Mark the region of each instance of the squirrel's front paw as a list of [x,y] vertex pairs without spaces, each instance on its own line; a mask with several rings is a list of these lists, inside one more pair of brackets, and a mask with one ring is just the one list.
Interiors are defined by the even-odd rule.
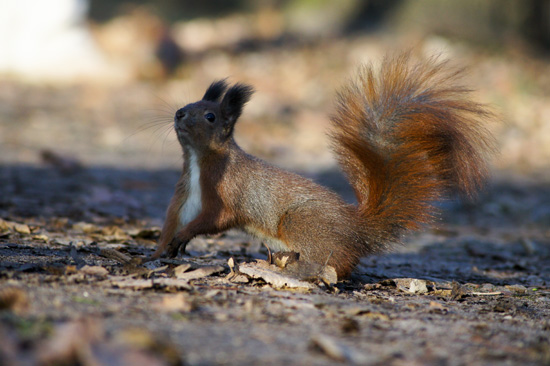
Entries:
[[176,238],[174,238],[168,245],[166,251],[167,256],[170,258],[175,258],[178,254],[178,252],[185,252],[185,250],[187,243]]

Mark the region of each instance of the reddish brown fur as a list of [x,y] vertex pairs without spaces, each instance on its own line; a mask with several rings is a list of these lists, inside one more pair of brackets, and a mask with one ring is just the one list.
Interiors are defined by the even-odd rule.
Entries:
[[[167,250],[172,257],[196,235],[216,233],[233,227],[242,228],[265,239],[269,245],[299,252],[303,260],[335,266],[339,278],[348,276],[362,256],[382,250],[399,239],[405,231],[416,229],[432,220],[434,211],[431,202],[442,197],[447,189],[456,187],[466,195],[473,196],[487,176],[486,158],[492,148],[492,139],[481,122],[488,114],[483,106],[468,100],[468,91],[456,83],[459,72],[449,71],[446,64],[431,60],[414,64],[407,55],[385,60],[377,78],[370,66],[363,67],[356,80],[341,91],[331,133],[335,152],[355,191],[359,204],[355,206],[344,203],[335,193],[300,176],[280,169],[247,154],[238,147],[232,136],[233,126],[253,91],[241,83],[229,89],[222,100],[218,102],[228,85],[223,81],[213,83],[205,95],[205,100],[181,108],[176,116],[176,128],[187,160],[191,151],[197,154],[200,170],[202,211],[183,228],[178,227],[179,211],[189,197],[189,168],[186,164],[167,213],[167,218],[154,259]],[[205,122],[207,112],[216,115],[216,121]]]
[[468,196],[473,197],[488,175],[487,156],[493,151],[493,139],[482,123],[489,115],[485,107],[468,99],[469,91],[456,82],[462,72],[449,69],[445,62],[438,62],[434,59],[413,64],[408,54],[384,61],[379,76],[375,77],[371,66],[366,66],[360,71],[357,82],[347,86],[340,92],[337,113],[332,117],[333,126],[332,135],[334,148],[343,169],[353,184],[359,204],[359,211],[371,233],[376,232],[382,240],[397,241],[404,231],[414,229],[432,220],[434,211],[431,202],[442,197],[446,190],[455,187]]

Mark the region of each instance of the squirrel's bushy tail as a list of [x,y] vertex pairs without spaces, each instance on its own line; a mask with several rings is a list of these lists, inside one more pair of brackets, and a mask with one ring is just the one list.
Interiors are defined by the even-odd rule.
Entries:
[[455,188],[467,196],[474,196],[488,175],[487,158],[494,148],[494,142],[483,122],[491,115],[485,106],[469,99],[470,91],[459,84],[460,70],[450,69],[446,63],[433,58],[425,61],[413,62],[409,53],[395,57],[385,59],[376,77],[371,65],[362,67],[357,78],[340,92],[336,112],[332,118],[332,130],[333,148],[342,167],[353,187],[359,203],[358,209],[367,222],[371,237],[376,237],[378,242],[398,241],[404,231],[417,228],[433,219],[433,201],[441,197],[448,189]]

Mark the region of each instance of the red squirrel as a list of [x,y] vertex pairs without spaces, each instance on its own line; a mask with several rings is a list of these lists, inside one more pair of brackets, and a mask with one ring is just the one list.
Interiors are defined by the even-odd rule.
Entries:
[[474,196],[488,175],[487,158],[493,148],[493,139],[483,123],[491,115],[485,106],[469,99],[470,91],[457,82],[461,72],[434,58],[423,61],[413,61],[409,54],[385,58],[378,74],[370,66],[363,66],[356,77],[338,93],[336,112],[331,118],[330,135],[334,152],[355,193],[357,205],[348,204],[336,193],[292,172],[286,171],[248,154],[239,147],[233,137],[234,126],[253,93],[252,86],[240,83],[229,86],[225,80],[212,82],[200,101],[186,105],[175,113],[174,126],[184,154],[183,170],[168,208],[157,251],[148,259],[158,259],[165,251],[172,258],[194,237],[204,234],[214,234],[233,228],[239,228],[263,241],[271,250],[299,252],[300,260],[333,266],[340,280],[349,276],[361,257],[382,251],[400,240],[403,234],[434,220],[433,202],[455,187],[467,196]]

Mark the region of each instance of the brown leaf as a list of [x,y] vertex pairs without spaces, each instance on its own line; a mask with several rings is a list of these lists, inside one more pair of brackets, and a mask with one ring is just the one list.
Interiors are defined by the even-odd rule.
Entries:
[[7,286],[0,289],[0,310],[9,310],[19,315],[24,313],[28,310],[30,306],[29,301],[27,295],[25,291],[18,287],[12,286]]
[[129,239],[129,237],[124,230],[117,226],[109,226],[102,229],[101,232],[105,237],[106,241],[113,242],[120,242],[125,241]]
[[41,344],[38,351],[38,356],[39,364],[44,365],[71,364],[92,365],[89,358],[92,357],[90,350],[91,343],[98,342],[103,337],[103,331],[101,323],[88,318],[63,324],[56,328],[52,337],[47,341]]
[[49,241],[49,237],[47,235],[43,234],[36,234],[38,235],[33,235],[32,238],[33,240],[40,241],[47,243]]
[[128,235],[135,238],[149,239],[156,238],[160,235],[161,229],[158,227],[153,227],[151,228],[140,228],[132,229],[128,231]]
[[183,280],[171,278],[155,278],[157,279],[153,279],[153,286],[156,288],[163,288],[170,291],[171,290],[191,290],[192,286],[189,284],[188,280]]
[[300,254],[299,253],[290,251],[291,252],[277,252],[272,254],[271,263],[281,268],[285,268],[288,265],[299,261]]
[[86,275],[92,276],[100,278],[105,278],[107,277],[109,273],[107,269],[103,267],[99,266],[92,266],[84,265],[80,270],[80,272],[84,273]]
[[453,282],[450,296],[452,300],[459,300],[463,298],[468,295],[468,291],[462,286],[457,282]]
[[192,266],[190,263],[185,263],[178,266],[173,269],[173,273],[174,277],[178,278],[193,267]]
[[444,306],[440,303],[435,301],[430,301],[429,305],[430,309],[443,311],[447,311],[448,309],[448,308]]
[[10,226],[7,221],[4,220],[0,218],[0,232],[4,232],[9,230],[10,228]]
[[111,278],[111,284],[116,287],[126,289],[142,290],[145,289],[153,288],[153,281],[150,279],[135,279],[129,276],[127,276],[120,278]]
[[73,225],[72,228],[74,230],[88,234],[93,233],[100,232],[101,230],[99,227],[91,223],[82,222],[78,222]]
[[261,279],[270,284],[276,288],[297,288],[312,289],[316,287],[316,286],[309,282],[303,281],[281,273],[277,266],[267,264],[265,261],[259,261],[256,263],[244,263],[239,265],[239,271],[254,279]]
[[311,341],[311,345],[313,349],[318,351],[324,354],[330,358],[336,361],[342,362],[348,360],[349,358],[348,350],[343,346],[339,344],[333,339],[325,335],[317,334],[312,337]]
[[28,225],[15,223],[13,226],[13,229],[17,232],[21,234],[28,235],[32,232],[31,231]]
[[167,295],[163,296],[162,300],[153,306],[157,310],[169,312],[179,311],[180,312],[191,312],[194,308],[194,304],[190,301],[189,297],[181,293],[173,295]]
[[209,276],[213,274],[221,272],[226,269],[222,266],[205,266],[189,272],[183,272],[175,273],[175,277],[178,279],[188,280],[197,279]]
[[158,341],[151,333],[143,329],[130,329],[120,332],[113,338],[104,331],[102,323],[90,317],[80,320],[68,322],[56,327],[50,339],[39,344],[37,355],[38,364],[43,366],[50,365],[69,365],[100,366],[104,365],[115,366],[124,366],[128,365],[139,366],[161,366],[171,364],[183,364],[177,352],[171,347]]
[[428,292],[427,283],[425,280],[418,279],[412,278],[400,278],[394,280],[398,289],[402,291],[407,292],[413,294],[423,294]]

